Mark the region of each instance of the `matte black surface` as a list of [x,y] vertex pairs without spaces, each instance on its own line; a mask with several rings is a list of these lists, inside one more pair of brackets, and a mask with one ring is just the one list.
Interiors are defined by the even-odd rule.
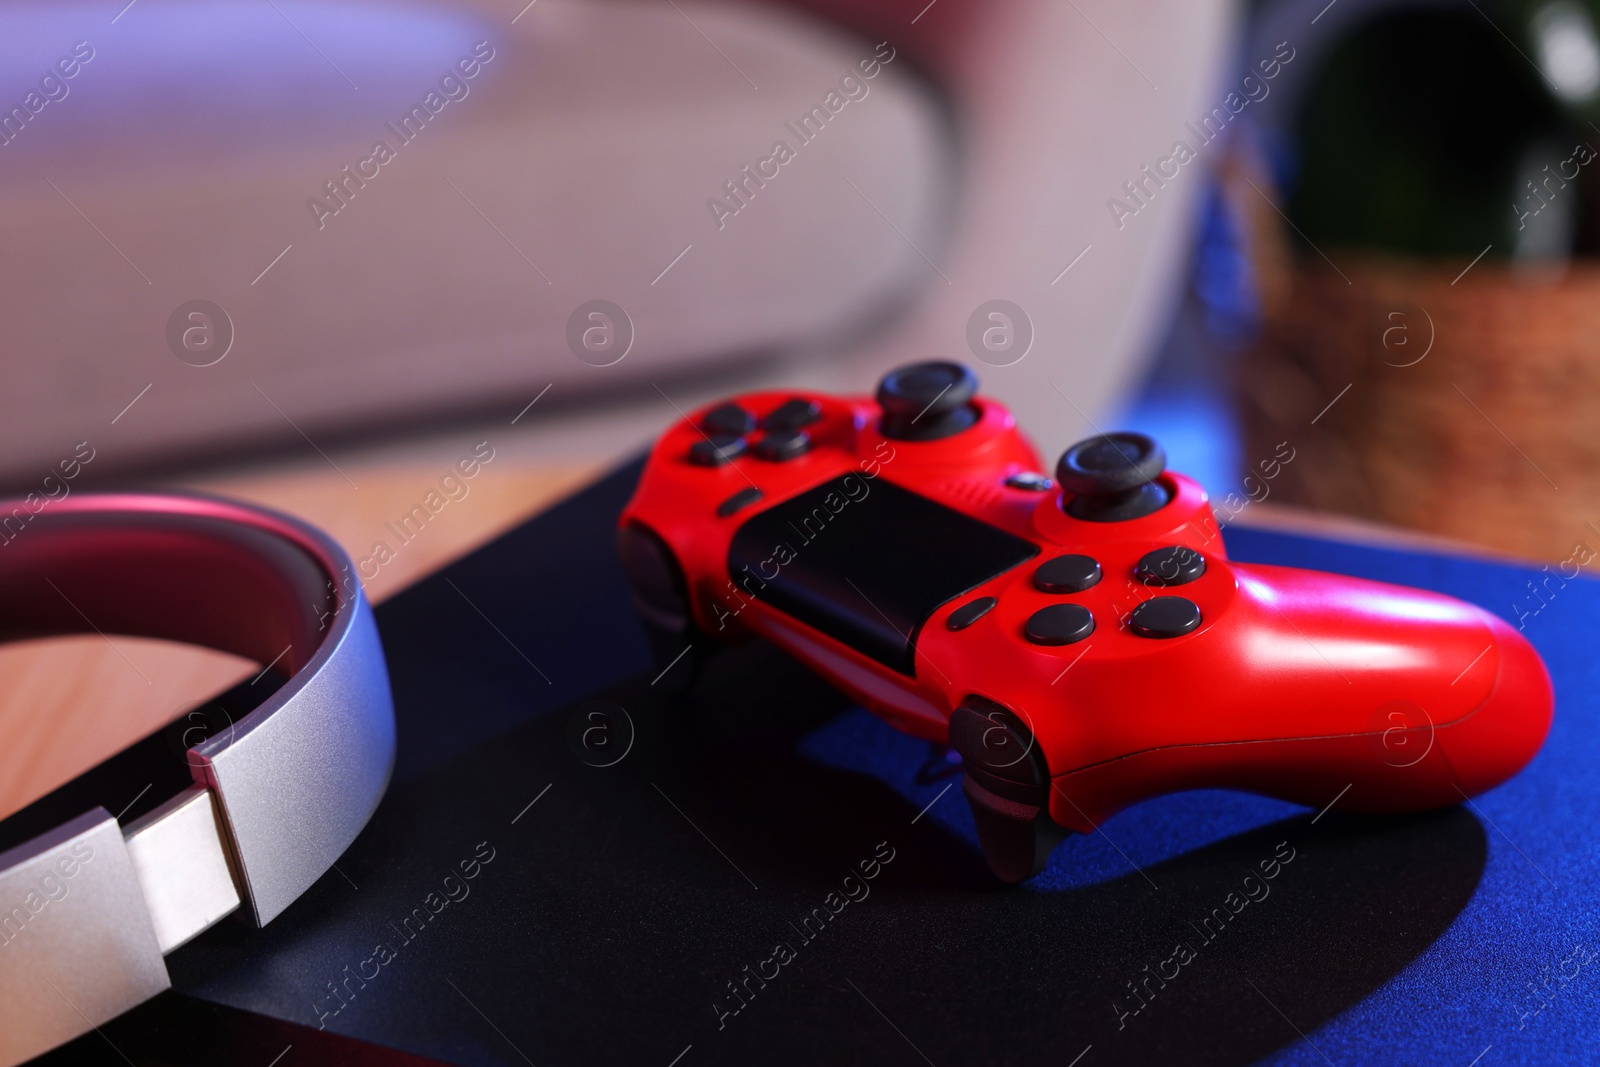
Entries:
[[1033,584],[1039,591],[1055,594],[1071,594],[1091,588],[1101,580],[1102,568],[1098,561],[1087,555],[1070,554],[1056,557],[1039,565],[1034,572]]
[[1186,598],[1174,596],[1159,596],[1142,602],[1131,613],[1129,619],[1130,628],[1134,634],[1145,638],[1164,639],[1185,635],[1197,628],[1202,620],[1201,612],[1198,606]]
[[762,427],[769,431],[788,431],[800,429],[820,419],[820,406],[814,401],[799,396],[785,401],[763,418]]
[[728,517],[761,500],[764,495],[760,489],[752,487],[748,487],[735,493],[718,505],[715,513],[720,517]]
[[[980,859],[960,791],[922,780],[920,765],[949,767],[943,753],[893,732],[760,640],[720,652],[684,701],[664,700],[612,546],[616,519],[638,469],[622,470],[377,608],[400,720],[398,766],[387,798],[338,866],[264,931],[228,922],[168,958],[178,990],[106,1029],[137,1065],[268,1065],[292,1043],[278,1067],[399,1062],[386,1048],[471,1067],[565,1064],[791,1065],[1066,1064],[1092,1045],[1079,1064],[1253,1064],[1312,1038],[1334,1063],[1469,1061],[1493,1040],[1496,1062],[1572,1059],[1589,1029],[1585,987],[1568,985],[1556,1006],[1519,1032],[1516,1015],[1535,1006],[1521,984],[1549,973],[1586,929],[1580,851],[1540,837],[1568,824],[1539,812],[1520,818],[1521,779],[1476,801],[1563,885],[1559,894],[1502,839],[1487,876],[1485,828],[1468,808],[1391,819],[1325,815],[1229,793],[1189,793],[1142,805],[1107,824],[1115,849],[1098,834],[1067,839],[1040,878],[1019,889],[1000,889]],[[498,850],[462,902],[450,904],[319,1032],[314,1001],[353,968],[482,840]],[[740,1011],[718,1024],[727,984],[752,970],[882,842],[896,857]],[[1387,581],[1416,575],[1419,557],[1244,531],[1229,531],[1234,556],[1301,565],[1333,559]],[[628,757],[608,768],[568,744],[569,724],[599,697],[626,708],[636,733]],[[1540,757],[1528,795],[1552,795],[1575,818],[1587,817],[1593,793],[1567,791],[1540,767],[1550,758],[1577,774],[1591,762],[1580,741],[1593,716],[1576,696],[1566,708],[1578,731]],[[1283,841],[1295,860],[1212,940],[1195,931]],[[1536,570],[1436,559],[1440,584],[1513,596]],[[1160,967],[1182,940],[1199,955],[1141,1008],[1127,986]],[[1548,610],[1554,625],[1580,627],[1598,594],[1572,582]],[[123,1057],[92,1034],[49,1062],[125,1066]],[[1578,642],[1553,665],[1559,684],[1593,658]],[[1374,1016],[1385,1023],[1376,1044],[1345,1046]],[[1302,1045],[1291,1062],[1324,1062]],[[264,1032],[242,1012],[279,1021]]]
[[1136,578],[1148,586],[1175,586],[1189,583],[1204,575],[1206,567],[1204,557],[1194,549],[1186,546],[1171,546],[1147,552],[1139,561],[1135,569]]
[[1092,614],[1087,608],[1077,604],[1059,604],[1042,608],[1031,615],[1025,624],[1024,636],[1031,643],[1048,646],[1057,646],[1075,643],[1088,637],[1093,633],[1095,626]]
[[704,416],[702,423],[703,429],[714,436],[719,435],[744,436],[752,432],[756,427],[756,420],[753,414],[739,405],[730,402],[713,409]]
[[914,675],[914,639],[919,627],[939,606],[1036,555],[1036,545],[882,479],[850,474],[830,481],[748,518],[734,536],[729,552],[728,573],[738,587],[867,656],[906,675]]
[[947,629],[953,632],[964,630],[989,613],[999,603],[995,597],[981,597],[972,600],[951,612],[946,621]]
[[[153,1067],[235,1067],[241,1065],[288,1067],[293,1064],[347,1067],[450,1067],[442,1061],[294,1022],[168,991],[139,1009],[114,1020],[33,1063],[42,1067],[89,1065]],[[274,1063],[267,1062],[274,1056],[282,1056]]]
[[729,462],[743,454],[747,446],[746,438],[730,434],[712,434],[693,443],[690,448],[689,457],[692,462],[705,466],[719,466]]

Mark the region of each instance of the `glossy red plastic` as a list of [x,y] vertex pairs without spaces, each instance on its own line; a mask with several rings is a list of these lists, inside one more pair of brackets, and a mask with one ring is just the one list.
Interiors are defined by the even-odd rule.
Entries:
[[[1146,517],[1120,522],[1084,522],[1063,512],[1061,492],[1009,488],[1008,475],[1047,470],[1001,404],[980,397],[977,426],[927,443],[885,439],[877,429],[879,410],[871,399],[810,396],[822,407],[811,453],[778,464],[747,454],[721,467],[696,466],[688,460],[704,410],[672,426],[657,443],[621,522],[653,530],[677,558],[698,628],[717,640],[754,632],[782,647],[889,722],[912,735],[943,742],[952,710],[975,695],[997,703],[1027,724],[1049,765],[1051,819],[1081,833],[1142,798],[1193,788],[1233,787],[1321,808],[1371,812],[1411,811],[1454,804],[1508,780],[1536,755],[1553,715],[1551,683],[1539,656],[1518,632],[1479,607],[1435,593],[1314,571],[1231,562],[1203,489],[1180,473],[1159,476],[1172,500]],[[1038,544],[1041,554],[938,608],[916,634],[915,678],[901,675],[739,590],[726,568],[732,534],[753,513],[850,471],[895,483]],[[1137,636],[1127,626],[1129,612],[1147,598],[1177,593],[1199,605],[1203,621],[1192,632],[1167,640]],[[1094,615],[1096,631],[1078,643],[1055,647],[1030,644],[1023,624],[1039,607],[1065,602],[1082,604]],[[1173,544],[1192,547],[1206,560],[1203,576],[1176,589],[1150,588],[1133,576],[1141,555]],[[1102,563],[1103,580],[1083,592],[1064,596],[1036,591],[1031,578],[1039,563],[1066,553],[1089,554]],[[982,595],[996,597],[998,606],[971,625],[953,633],[944,623],[952,610]],[[770,392],[735,400],[760,417],[797,394]],[[721,518],[718,505],[753,487],[761,500]]]

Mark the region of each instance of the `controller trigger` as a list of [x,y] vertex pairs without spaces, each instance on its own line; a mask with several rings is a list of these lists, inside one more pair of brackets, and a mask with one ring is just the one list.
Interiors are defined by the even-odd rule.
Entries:
[[1043,798],[1047,803],[1032,805],[1007,799],[987,790],[969,774],[963,778],[963,790],[968,799],[985,859],[991,871],[999,880],[1008,884],[1020,883],[1042,871],[1052,851],[1069,830],[1050,819],[1048,811],[1048,787]]
[[1038,873],[1067,830],[1052,821],[1048,811],[1050,783],[1048,768],[1031,730],[1013,712],[985,698],[972,696],[955,709],[949,723],[950,745],[962,755],[964,772],[963,790],[971,806],[983,854],[995,876],[1006,883],[1018,883]]

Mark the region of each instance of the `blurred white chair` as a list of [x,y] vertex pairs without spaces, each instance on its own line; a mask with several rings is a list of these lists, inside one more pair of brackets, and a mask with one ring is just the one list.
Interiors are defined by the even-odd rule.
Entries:
[[[88,440],[100,470],[206,457],[274,439],[299,441],[476,412],[508,420],[534,398],[674,393],[686,374],[775,375],[799,384],[865,388],[892,363],[938,356],[968,358],[968,319],[996,297],[1021,306],[1032,328],[1031,352],[995,352],[980,373],[1048,450],[1076,436],[1135,380],[1178,280],[1200,176],[1186,169],[1119,229],[1106,204],[1213,102],[1234,16],[1224,0],[1119,4],[1104,0],[852,4],[819,0],[795,8],[689,2],[253,3],[140,2],[117,13],[75,1],[0,6],[0,106],[17,104],[79,40],[95,55],[0,151],[0,394],[0,476],[22,485]],[[621,306],[631,323],[632,347],[576,356],[568,340],[573,312],[596,298]],[[455,66],[482,41],[494,55],[468,80]],[[219,321],[173,316],[197,298],[223,309]],[[400,121],[419,103],[437,110],[409,141]],[[829,121],[805,143],[796,127],[819,106]],[[739,181],[746,204],[731,216],[707,204],[733,205],[726,183]],[[645,434],[674,414],[663,406],[656,421],[633,419],[627,432]],[[775,172],[765,163],[781,139],[794,155]],[[370,163],[377,140],[387,141],[394,159]]]

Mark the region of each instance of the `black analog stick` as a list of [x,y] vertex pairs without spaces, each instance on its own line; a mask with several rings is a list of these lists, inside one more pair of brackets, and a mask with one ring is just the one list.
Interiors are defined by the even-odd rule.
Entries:
[[879,382],[875,398],[883,411],[881,430],[886,438],[910,441],[930,441],[954,435],[977,423],[978,413],[972,402],[978,390],[977,378],[964,366],[955,362],[934,361],[907,365],[891,371]]
[[1068,495],[1064,505],[1067,514],[1083,520],[1100,522],[1123,521],[1148,515],[1166,504],[1170,498],[1169,492],[1157,479],[1165,468],[1166,455],[1160,444],[1147,435],[1130,432],[1118,432],[1085,439],[1068,448],[1057,465],[1057,481]]

